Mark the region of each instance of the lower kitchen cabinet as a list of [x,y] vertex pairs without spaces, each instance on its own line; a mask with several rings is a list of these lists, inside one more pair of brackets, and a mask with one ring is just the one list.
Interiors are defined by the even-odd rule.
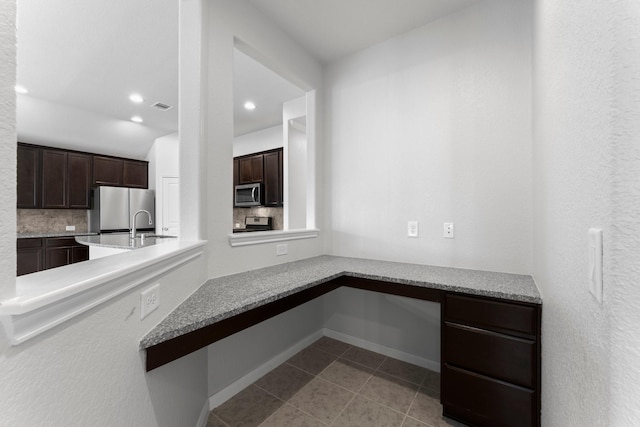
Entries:
[[17,276],[33,273],[39,271],[44,270],[44,255],[43,238],[29,238],[25,239],[17,239]]
[[89,250],[88,246],[77,243],[73,237],[60,237],[58,238],[39,238],[17,239],[17,276],[62,266],[78,262],[89,260]]
[[532,427],[540,425],[540,323],[541,307],[537,305],[480,297],[447,293],[443,302],[442,335],[442,383],[441,398],[444,415],[474,426],[510,427]]

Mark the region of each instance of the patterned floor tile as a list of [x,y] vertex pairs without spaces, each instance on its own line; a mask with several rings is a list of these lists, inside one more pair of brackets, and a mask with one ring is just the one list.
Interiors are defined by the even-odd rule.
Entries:
[[288,403],[304,412],[308,413],[322,421],[328,423],[332,422],[348,404],[355,394],[319,378],[316,378],[291,399]]

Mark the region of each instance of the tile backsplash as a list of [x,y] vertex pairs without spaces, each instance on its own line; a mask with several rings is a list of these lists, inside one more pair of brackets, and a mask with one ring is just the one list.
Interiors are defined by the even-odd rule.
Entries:
[[272,217],[273,230],[283,230],[283,208],[263,207],[253,207],[249,208],[233,208],[233,226],[235,229],[238,223],[242,229],[245,223],[245,216],[253,216]]
[[87,210],[57,209],[17,209],[17,233],[34,233],[57,232],[66,232],[66,226],[75,226],[75,231],[80,232],[88,232],[88,225]]

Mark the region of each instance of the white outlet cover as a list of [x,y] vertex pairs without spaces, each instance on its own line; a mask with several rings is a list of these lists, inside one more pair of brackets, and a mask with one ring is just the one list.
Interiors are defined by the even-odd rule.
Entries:
[[419,236],[419,225],[418,221],[408,221],[407,236],[415,238]]
[[453,239],[455,236],[454,227],[454,223],[444,223],[444,230],[443,237]]
[[75,226],[73,225],[69,226],[66,226],[66,231],[75,231]]
[[286,255],[288,252],[288,248],[287,244],[280,244],[276,246],[276,255],[279,256]]
[[141,292],[141,319],[143,319],[159,307],[160,303],[160,285],[159,283]]

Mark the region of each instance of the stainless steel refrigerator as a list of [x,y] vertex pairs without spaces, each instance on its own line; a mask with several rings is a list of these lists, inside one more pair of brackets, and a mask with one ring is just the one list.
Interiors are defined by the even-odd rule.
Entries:
[[155,230],[155,192],[151,190],[117,187],[100,186],[92,189],[92,207],[89,213],[89,232],[108,232],[127,231],[132,228],[131,220],[133,214],[140,210],[147,210],[151,215],[152,225],[149,225],[149,218],[143,213],[138,215],[136,219],[136,227],[138,231]]

